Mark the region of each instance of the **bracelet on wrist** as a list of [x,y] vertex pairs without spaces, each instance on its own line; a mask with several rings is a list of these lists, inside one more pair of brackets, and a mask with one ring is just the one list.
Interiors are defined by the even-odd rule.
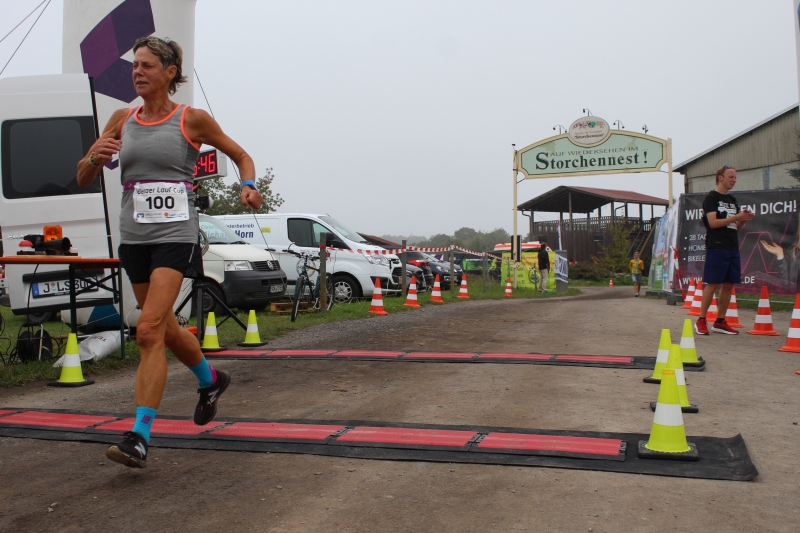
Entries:
[[242,189],[246,186],[248,186],[254,190],[255,191],[257,191],[255,184],[252,180],[246,180],[241,182],[240,187]]
[[94,162],[93,157],[95,154],[94,150],[89,156],[89,164],[93,167],[95,168],[100,166],[99,164]]

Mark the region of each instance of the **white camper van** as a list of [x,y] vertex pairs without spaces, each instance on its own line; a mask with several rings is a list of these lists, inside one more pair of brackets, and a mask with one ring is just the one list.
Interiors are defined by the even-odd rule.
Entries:
[[287,277],[290,295],[294,289],[297,276],[296,257],[284,251],[294,242],[293,251],[319,252],[320,234],[325,231],[328,235],[327,246],[345,251],[332,250],[327,268],[333,276],[337,302],[348,302],[355,298],[372,296],[376,279],[380,280],[382,290],[391,293],[399,293],[401,289],[401,262],[395,254],[371,254],[363,252],[386,250],[368,243],[357,233],[335,219],[327,215],[300,213],[272,213],[253,215],[229,215],[216,217],[221,220],[243,240],[256,246],[273,249]]

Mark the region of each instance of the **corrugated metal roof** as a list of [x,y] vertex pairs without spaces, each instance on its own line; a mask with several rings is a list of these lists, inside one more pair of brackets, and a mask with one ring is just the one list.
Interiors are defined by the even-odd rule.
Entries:
[[631,191],[627,191],[582,187],[559,186],[545,193],[518,206],[519,210],[542,212],[569,212],[569,197],[572,193],[572,213],[589,213],[611,202],[620,202],[668,206],[668,200],[663,199]]
[[684,167],[708,154],[754,130],[792,111],[797,113],[800,103],[797,103],[773,115],[762,121],[739,133],[687,160],[674,167],[673,170],[680,173],[685,174],[685,169]]

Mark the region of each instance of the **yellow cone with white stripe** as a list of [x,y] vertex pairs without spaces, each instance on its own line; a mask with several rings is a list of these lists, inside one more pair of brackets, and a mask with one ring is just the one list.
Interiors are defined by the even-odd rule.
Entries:
[[60,383],[79,383],[84,381],[77,342],[76,334],[70,333],[68,337],[62,368],[59,380]]
[[[681,359],[681,350],[680,346],[672,343],[667,365],[667,369],[674,370],[677,386],[679,402],[681,407],[690,407],[686,385],[684,371]],[[663,377],[662,379],[662,386],[663,384]]]
[[680,345],[681,360],[684,364],[688,363],[692,364],[700,362],[698,358],[693,334],[692,319],[685,319],[684,321]]
[[670,331],[667,329],[662,329],[654,370],[652,376],[644,379],[645,382],[654,383],[659,383],[662,375],[662,370],[666,369],[671,347],[671,340]]
[[203,343],[201,349],[204,350],[220,350],[214,312],[209,312],[204,333]]
[[249,315],[245,339],[243,343],[238,343],[242,346],[255,346],[264,344],[260,338],[255,310],[250,310]]
[[648,450],[664,453],[683,453],[693,450],[687,443],[678,393],[678,388],[675,369],[664,369],[662,373],[662,380],[660,388],[653,422],[650,437],[644,448]]

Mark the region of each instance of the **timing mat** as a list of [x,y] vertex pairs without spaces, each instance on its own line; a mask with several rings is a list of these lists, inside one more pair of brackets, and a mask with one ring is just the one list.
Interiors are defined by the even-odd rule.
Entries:
[[[436,363],[479,363],[530,364],[611,368],[654,369],[656,357],[562,354],[495,352],[432,352],[359,350],[311,349],[277,349],[273,350],[253,349],[225,349],[220,351],[204,353],[207,359],[270,360],[282,359],[287,360],[340,360],[429,362]],[[704,360],[701,366],[694,367],[684,366],[685,371],[702,371],[705,367]]]
[[[688,437],[699,449],[699,461],[687,461],[638,458],[637,452],[638,441],[649,439],[647,434],[580,432],[474,426],[457,426],[351,421],[218,419],[205,426],[196,426],[191,419],[157,417],[152,428],[151,447],[207,450],[309,454],[370,459],[549,467],[722,480],[745,481],[754,479],[758,474],[740,434],[730,438]],[[121,433],[132,428],[135,419],[111,414],[57,410],[0,409],[0,436],[97,443],[116,443]]]

